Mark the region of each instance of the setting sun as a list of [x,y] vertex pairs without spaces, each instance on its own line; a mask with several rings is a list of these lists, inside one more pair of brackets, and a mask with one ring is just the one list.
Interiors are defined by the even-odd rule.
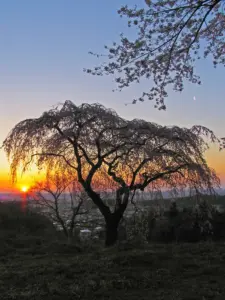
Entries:
[[22,192],[26,193],[28,190],[29,189],[28,186],[22,186],[21,189]]

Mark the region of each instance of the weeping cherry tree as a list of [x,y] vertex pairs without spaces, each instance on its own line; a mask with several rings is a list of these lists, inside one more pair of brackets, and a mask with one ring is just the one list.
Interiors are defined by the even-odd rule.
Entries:
[[[72,171],[88,196],[98,208],[104,218],[106,227],[106,233],[105,246],[112,246],[117,240],[118,225],[128,205],[136,191],[144,191],[147,187],[164,189],[175,188],[191,188],[201,192],[213,192],[213,187],[219,185],[219,180],[214,172],[207,164],[204,154],[208,147],[204,134],[213,142],[219,141],[209,129],[199,126],[195,126],[189,129],[175,126],[171,127],[161,126],[147,121],[135,119],[130,121],[122,118],[113,111],[99,104],[83,104],[77,107],[71,100],[66,102],[42,114],[39,118],[29,119],[22,121],[15,126],[3,143],[3,147],[7,154],[10,162],[12,177],[15,181],[18,168],[23,168],[24,173],[31,164],[36,164],[39,169],[47,169],[51,171],[64,170],[68,169]],[[110,208],[100,194],[98,184],[100,182],[113,182],[116,193],[114,207]]]

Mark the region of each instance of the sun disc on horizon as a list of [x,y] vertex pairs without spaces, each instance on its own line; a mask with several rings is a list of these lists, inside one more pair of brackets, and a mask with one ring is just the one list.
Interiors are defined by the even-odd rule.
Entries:
[[27,187],[29,186],[22,186],[21,189],[22,192],[25,193],[27,192],[29,188]]

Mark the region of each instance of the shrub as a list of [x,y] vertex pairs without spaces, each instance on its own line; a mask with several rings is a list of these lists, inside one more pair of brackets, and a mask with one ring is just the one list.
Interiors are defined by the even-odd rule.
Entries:
[[12,232],[30,235],[37,235],[42,236],[46,234],[50,234],[55,233],[55,229],[51,221],[45,216],[38,213],[34,210],[28,209],[26,211],[22,211],[20,207],[20,203],[16,202],[12,202],[8,203],[0,203],[0,231],[8,232]]
[[34,250],[38,247],[41,247],[45,244],[53,240],[57,239],[57,232],[50,220],[46,217],[29,209],[24,212],[20,207],[20,203],[16,202],[0,203],[0,239],[1,249],[0,253],[3,254],[10,246],[10,249],[22,249],[27,247]]
[[127,222],[128,240],[132,241],[143,242],[147,241],[150,242],[161,242],[165,243],[176,242],[188,242],[192,243],[209,240],[225,240],[225,212],[219,212],[211,205],[205,201],[200,201],[198,205],[196,205],[191,208],[184,208],[180,211],[175,202],[171,202],[170,208],[162,213],[161,209],[152,206],[149,211],[141,212],[134,214]]

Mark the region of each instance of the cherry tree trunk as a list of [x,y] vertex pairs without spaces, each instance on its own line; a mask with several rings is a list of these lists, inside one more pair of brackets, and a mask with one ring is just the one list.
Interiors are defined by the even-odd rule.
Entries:
[[118,226],[120,221],[122,217],[123,216],[120,216],[112,214],[111,216],[106,219],[106,225],[105,242],[105,246],[108,247],[112,246],[117,242],[118,238]]

